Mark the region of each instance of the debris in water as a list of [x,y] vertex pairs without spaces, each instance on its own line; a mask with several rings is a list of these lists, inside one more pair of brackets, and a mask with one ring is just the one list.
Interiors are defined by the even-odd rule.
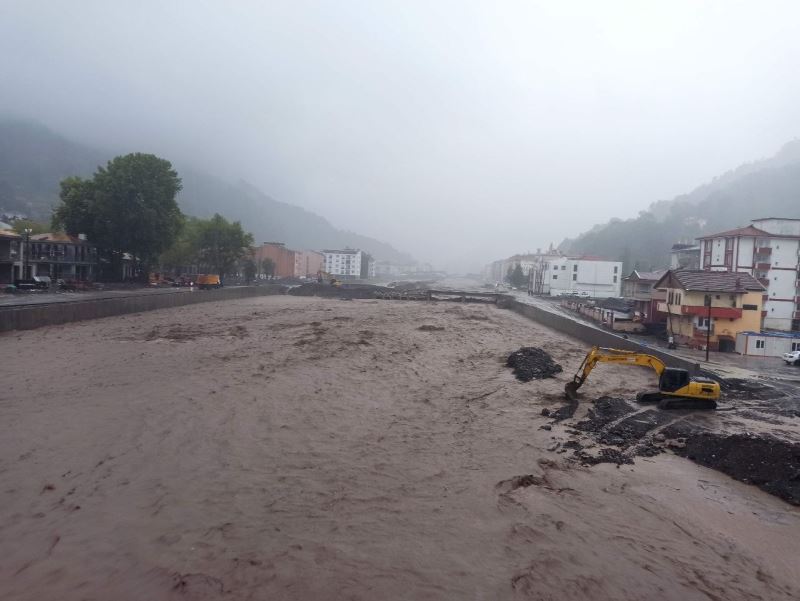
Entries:
[[562,367],[553,361],[552,357],[545,351],[536,347],[523,347],[509,356],[506,363],[506,366],[513,368],[513,373],[518,380],[525,382],[535,379],[549,378],[562,371]]

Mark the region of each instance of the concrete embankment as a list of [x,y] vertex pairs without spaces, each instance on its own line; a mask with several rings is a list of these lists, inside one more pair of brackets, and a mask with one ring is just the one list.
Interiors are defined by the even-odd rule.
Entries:
[[257,286],[253,287],[238,287],[204,291],[198,290],[187,291],[179,289],[172,293],[153,294],[145,292],[123,296],[85,298],[67,302],[41,303],[0,307],[0,331],[25,330],[46,326],[174,307],[206,302],[222,301],[269,295],[283,294],[287,291],[285,286]]
[[509,309],[537,322],[563,333],[583,341],[589,345],[616,348],[646,353],[658,357],[671,367],[677,367],[687,369],[692,373],[696,373],[700,370],[698,364],[651,347],[645,347],[636,342],[611,332],[605,331],[558,314],[540,308],[535,306],[522,303],[510,296],[502,296],[499,302],[499,306]]

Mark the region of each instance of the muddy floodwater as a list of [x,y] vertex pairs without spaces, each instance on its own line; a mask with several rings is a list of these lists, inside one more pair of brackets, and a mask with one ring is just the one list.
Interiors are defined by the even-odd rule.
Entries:
[[[788,600],[800,598],[800,511],[791,502],[792,480],[778,473],[773,489],[721,464],[705,436],[718,440],[747,435],[734,446],[751,459],[768,452],[750,439],[771,436],[790,460],[796,433],[792,402],[755,391],[729,390],[733,410],[699,415],[660,412],[633,404],[634,394],[655,384],[652,372],[604,364],[591,373],[577,405],[566,405],[561,392],[587,350],[586,346],[496,306],[383,300],[344,300],[283,296],[207,304],[0,335],[0,560],[0,600],[336,599],[639,600]],[[521,383],[505,362],[521,346],[543,348],[564,371]]]

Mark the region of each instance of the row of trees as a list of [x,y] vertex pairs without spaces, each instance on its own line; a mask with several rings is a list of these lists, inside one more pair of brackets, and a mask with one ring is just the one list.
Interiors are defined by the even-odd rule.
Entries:
[[518,263],[514,266],[509,266],[506,276],[506,280],[509,285],[516,288],[521,288],[526,287],[528,279],[524,273],[520,264]]
[[114,158],[104,167],[100,167],[91,178],[69,177],[61,182],[60,201],[54,212],[52,226],[72,234],[84,233],[96,245],[116,276],[121,275],[125,253],[129,254],[136,263],[136,272],[144,275],[157,266],[179,271],[186,266],[193,265],[224,275],[229,273],[246,254],[254,238],[242,229],[240,222],[230,222],[217,213],[210,220],[184,216],[177,205],[177,195],[182,188],[181,180],[170,162],[150,154],[135,153]]

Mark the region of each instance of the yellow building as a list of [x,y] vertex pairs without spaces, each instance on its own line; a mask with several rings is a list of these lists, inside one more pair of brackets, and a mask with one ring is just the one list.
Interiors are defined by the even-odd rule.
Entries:
[[668,314],[667,332],[673,336],[676,343],[704,350],[708,338],[710,349],[726,352],[734,352],[737,333],[745,331],[760,331],[762,326],[764,286],[750,275],[745,273],[693,270],[669,270],[661,277],[653,288],[666,292],[666,300],[658,303],[658,310]]

